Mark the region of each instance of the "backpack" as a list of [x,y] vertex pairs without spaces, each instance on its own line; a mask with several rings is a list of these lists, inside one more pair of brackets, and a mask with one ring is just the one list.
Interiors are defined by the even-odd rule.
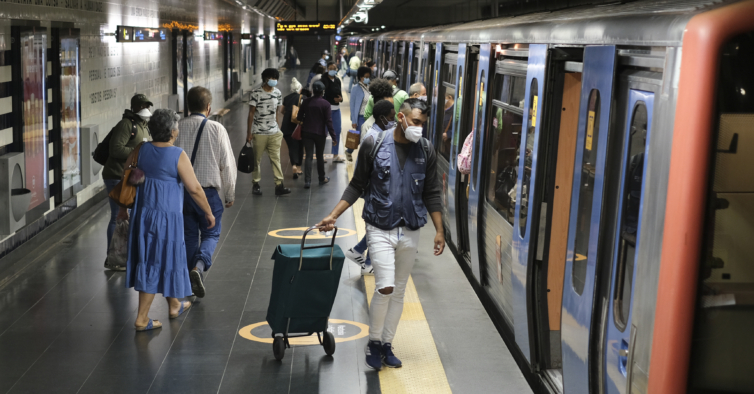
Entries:
[[[94,161],[101,165],[105,165],[109,157],[109,146],[112,133],[112,128],[107,136],[99,143],[92,154]],[[131,135],[129,139],[130,140],[134,139],[136,135],[137,131],[137,125],[134,120],[129,118],[132,123],[132,128]]]

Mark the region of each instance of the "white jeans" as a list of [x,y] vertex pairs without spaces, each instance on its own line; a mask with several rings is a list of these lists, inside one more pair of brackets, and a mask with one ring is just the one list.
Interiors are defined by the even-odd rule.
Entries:
[[[404,297],[408,279],[415,262],[417,246],[419,241],[420,230],[413,231],[405,227],[401,227],[388,231],[382,230],[367,223],[367,241],[375,278],[375,291],[370,308],[370,327],[369,334],[370,340],[380,341],[384,343],[392,343],[403,311]],[[393,286],[393,292],[389,294],[382,294],[378,290]]]

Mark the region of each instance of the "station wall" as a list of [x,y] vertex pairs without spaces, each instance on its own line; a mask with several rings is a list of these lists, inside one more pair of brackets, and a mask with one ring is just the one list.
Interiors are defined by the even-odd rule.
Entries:
[[[247,91],[261,82],[261,71],[267,67],[278,67],[274,38],[270,40],[270,59],[265,59],[265,39],[241,40],[241,33],[270,37],[274,33],[275,19],[221,0],[200,1],[196,0],[182,1],[113,0],[109,2],[81,0],[0,0],[0,116],[16,118],[21,115],[12,113],[10,84],[11,74],[11,27],[17,25],[36,26],[46,29],[48,50],[52,41],[50,33],[52,27],[80,28],[80,91],[81,125],[98,125],[101,134],[105,135],[121,118],[124,110],[130,106],[130,98],[136,93],[144,93],[159,108],[167,107],[173,84],[173,49],[171,36],[165,42],[117,43],[114,34],[117,25],[193,30],[195,35],[193,47],[193,86],[204,86],[213,93],[213,111],[226,107],[223,75],[225,50],[221,41],[204,41],[200,35],[205,31],[233,31],[234,69],[238,71],[241,92]],[[97,195],[102,196],[103,184],[101,180],[80,190],[68,201],[55,203],[53,196],[43,208],[27,213],[27,228],[11,235],[0,235],[0,258],[15,249],[54,221]],[[12,128],[0,123],[0,155],[13,151],[14,135]],[[255,67],[246,67],[243,48],[247,44],[255,47]],[[48,133],[49,150],[52,162],[52,142]],[[54,183],[51,168],[49,182]],[[48,58],[47,69],[50,76],[50,63]],[[48,88],[48,103],[51,92]]]

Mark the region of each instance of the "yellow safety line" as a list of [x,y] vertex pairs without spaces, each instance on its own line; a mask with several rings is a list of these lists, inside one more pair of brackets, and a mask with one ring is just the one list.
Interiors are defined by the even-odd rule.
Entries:
[[[382,393],[452,393],[438,352],[412,278],[409,278],[404,299],[404,308],[393,345],[397,351],[397,355],[402,361],[403,367],[398,369],[384,368],[379,374],[381,389]],[[357,235],[360,239],[365,233],[365,224],[361,217],[363,206],[363,200],[359,199],[352,207],[355,218]],[[365,276],[364,280],[368,302],[371,303],[375,288],[374,276]],[[347,164],[348,179],[353,178],[353,162]],[[358,156],[356,150],[352,157]]]

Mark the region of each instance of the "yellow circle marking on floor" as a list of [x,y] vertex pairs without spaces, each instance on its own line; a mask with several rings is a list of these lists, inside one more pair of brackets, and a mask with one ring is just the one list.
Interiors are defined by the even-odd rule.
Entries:
[[[301,239],[303,236],[303,232],[309,228],[306,227],[299,227],[295,228],[290,228],[274,230],[269,232],[268,235],[274,237],[290,239]],[[355,230],[344,228],[338,228],[338,232],[336,238],[347,237],[356,234]],[[307,239],[330,239],[330,236],[326,236],[318,231],[314,230],[307,235]],[[302,233],[298,235],[280,235],[279,232],[286,232],[289,231],[299,231]]]
[[[348,337],[341,337],[335,336],[335,341],[336,343],[356,340],[368,336],[369,327],[365,324],[357,322],[337,319],[329,319],[329,324],[345,324],[357,327],[360,331],[359,333]],[[244,327],[239,330],[239,335],[246,339],[253,341],[265,343],[273,343],[273,338],[261,338],[251,333],[254,329],[261,326],[268,325],[268,322],[259,322]],[[288,339],[291,345],[319,345],[320,343],[316,334],[312,334],[311,336],[292,338]]]

